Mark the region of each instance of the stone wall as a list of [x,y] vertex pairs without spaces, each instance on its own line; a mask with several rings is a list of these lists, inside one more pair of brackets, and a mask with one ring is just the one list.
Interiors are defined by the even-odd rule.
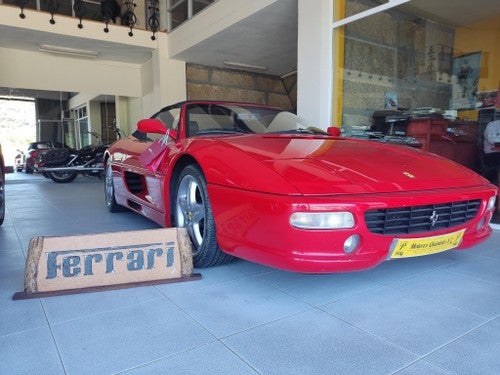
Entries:
[[253,103],[266,104],[280,107],[285,109],[295,111],[294,105],[290,99],[283,83],[280,77],[243,71],[190,64],[186,64],[187,94],[188,100],[220,100]]
[[[451,95],[450,79],[455,29],[403,12],[399,8],[377,14],[347,25],[345,29],[345,40],[343,82],[343,104],[342,123],[349,126],[370,125],[373,111],[384,109],[386,95],[395,93],[398,100],[398,106],[412,110],[418,107],[448,108]],[[378,4],[372,0],[351,0],[346,3],[346,14],[356,14]]]

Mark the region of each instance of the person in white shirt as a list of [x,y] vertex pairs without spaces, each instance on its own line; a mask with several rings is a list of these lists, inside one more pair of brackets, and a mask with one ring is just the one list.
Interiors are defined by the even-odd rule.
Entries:
[[497,185],[499,181],[498,181],[500,166],[500,120],[496,120],[488,123],[485,130],[484,135],[484,156],[483,163],[487,168],[487,172],[485,176],[489,181]]

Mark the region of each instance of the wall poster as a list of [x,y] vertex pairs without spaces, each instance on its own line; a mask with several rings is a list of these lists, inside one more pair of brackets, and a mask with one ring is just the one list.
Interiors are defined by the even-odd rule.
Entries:
[[450,106],[451,109],[473,109],[476,105],[476,99],[480,74],[480,67],[481,51],[453,58],[452,71],[452,96]]

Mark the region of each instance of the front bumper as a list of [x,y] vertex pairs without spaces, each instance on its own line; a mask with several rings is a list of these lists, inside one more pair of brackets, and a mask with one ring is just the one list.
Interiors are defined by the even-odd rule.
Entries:
[[[485,210],[488,199],[497,192],[492,185],[474,187],[415,192],[325,196],[284,196],[246,191],[219,186],[209,185],[209,194],[216,225],[218,243],[222,250],[237,257],[285,270],[309,273],[326,273],[356,271],[371,268],[388,259],[394,238],[423,238],[450,233],[461,229],[465,230],[462,241],[456,249],[464,249],[475,245],[487,239],[492,232],[488,224],[493,212]],[[450,228],[422,233],[396,236],[375,234],[369,231],[364,221],[364,212],[373,209],[423,205],[466,200],[481,199],[481,206],[475,217],[466,223]],[[293,212],[306,210],[313,211],[351,211],[354,215],[357,222],[353,229],[324,230],[305,230],[292,227],[289,223],[289,217]],[[353,233],[360,236],[360,243],[353,253],[347,255],[343,249],[344,243]]]

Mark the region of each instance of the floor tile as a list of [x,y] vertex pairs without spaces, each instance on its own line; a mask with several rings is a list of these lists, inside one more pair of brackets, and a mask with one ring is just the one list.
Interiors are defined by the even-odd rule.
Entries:
[[240,272],[246,275],[251,276],[269,273],[270,272],[275,272],[275,269],[254,263],[247,261],[239,259],[235,259],[232,265],[232,269],[238,270]]
[[381,287],[381,284],[370,278],[363,272],[352,273],[332,274],[315,275],[311,274],[301,274],[290,272],[280,271],[276,271],[258,276],[257,279],[278,289],[313,306],[320,306],[331,302],[367,291]]
[[432,365],[424,360],[421,360],[408,366],[401,370],[396,371],[393,375],[458,375]]
[[496,319],[465,335],[456,340],[426,357],[426,360],[438,366],[449,369],[452,373],[468,375],[473,374],[500,374],[500,317]]
[[23,375],[46,374],[54,375],[65,374],[55,345],[52,336],[48,327],[44,327],[6,336],[0,338],[0,374],[13,375]]
[[461,274],[450,272],[441,268],[439,271],[430,272],[420,276],[405,280],[397,284],[397,287],[403,291],[409,291],[422,299],[431,299],[441,304],[445,304],[483,317],[489,319],[494,317],[500,315],[499,285]]
[[226,338],[221,340],[227,345],[239,356],[259,372],[263,374],[306,374],[310,375],[317,374],[388,374],[412,362],[417,357],[410,353],[362,331],[323,312],[316,310],[312,310],[270,323]]
[[234,267],[235,263],[231,263],[217,267],[198,269],[194,269],[193,273],[198,273],[201,275],[201,279],[197,280],[175,283],[162,284],[155,286],[164,296],[173,296],[197,291],[211,286],[225,283],[247,277],[247,276]]
[[0,252],[5,250],[10,251],[14,250],[19,249],[21,245],[16,231],[15,232],[14,228],[2,225],[0,228]]
[[193,375],[236,375],[257,375],[258,373],[226,347],[217,341],[192,350],[166,358],[144,366],[125,372],[124,375],[144,375],[148,374],[155,375],[159,375],[163,374],[168,375],[174,374]]
[[98,314],[103,312],[114,311],[146,302],[160,299],[163,296],[153,287],[142,287],[138,288],[122,289],[91,293],[86,293],[52,297],[42,299],[42,304],[46,313],[49,323],[54,324],[70,320]]
[[366,276],[371,278],[379,283],[387,284],[398,283],[405,278],[409,278],[451,265],[461,260],[460,254],[452,251],[442,253],[426,256],[412,258],[391,260],[385,262],[374,268],[364,272]]
[[[500,274],[498,265],[500,258],[496,259],[489,256],[477,256],[475,257],[469,257],[465,260],[446,267],[448,271],[475,278],[497,284],[500,288]],[[497,247],[497,251],[499,251],[500,247]]]
[[214,341],[213,337],[169,301],[161,299],[121,309],[53,325],[53,333],[65,367],[68,372],[73,375],[84,374],[110,374],[128,369]]
[[437,302],[413,294],[411,290],[402,290],[390,287],[385,287],[376,290],[332,303],[323,307],[325,311],[359,328],[385,339],[394,344],[415,353],[422,355],[436,349],[445,343],[483,324],[487,320],[474,314]]
[[219,338],[238,332],[309,309],[308,305],[272,287],[263,288],[261,283],[250,278],[246,278],[205,288],[199,291],[170,297],[173,301],[214,335]]
[[3,287],[0,293],[0,337],[3,336],[47,326],[47,321],[39,299],[19,300],[16,301],[12,300],[12,296],[15,292],[19,292],[23,290],[23,283],[21,278],[20,280],[21,284],[19,290],[12,290],[10,286],[6,291]]

